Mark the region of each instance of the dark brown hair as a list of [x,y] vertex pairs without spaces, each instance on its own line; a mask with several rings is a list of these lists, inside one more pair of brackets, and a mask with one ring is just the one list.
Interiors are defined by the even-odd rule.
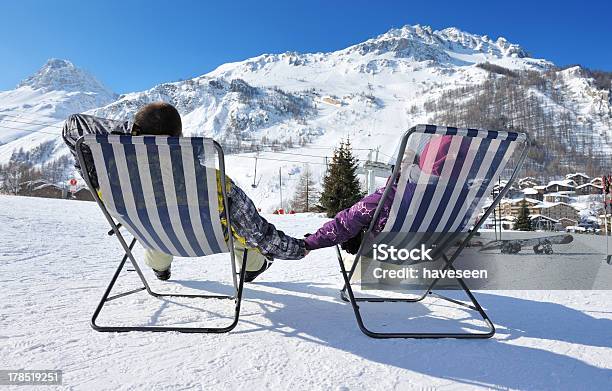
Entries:
[[146,105],[137,112],[134,118],[134,122],[132,128],[132,135],[164,135],[178,137],[182,136],[182,124],[180,115],[173,105],[163,102],[155,102]]

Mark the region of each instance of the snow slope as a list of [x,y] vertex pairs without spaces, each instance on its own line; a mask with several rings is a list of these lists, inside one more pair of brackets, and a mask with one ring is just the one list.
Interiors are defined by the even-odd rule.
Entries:
[[[350,305],[337,298],[341,282],[333,249],[314,251],[301,261],[277,261],[257,282],[246,286],[241,321],[233,332],[223,335],[131,333],[97,333],[88,326],[89,318],[121,255],[117,241],[105,234],[108,229],[95,203],[0,196],[0,368],[64,369],[64,385],[56,389],[97,390],[191,389],[202,390],[253,389],[338,390],[479,389],[569,390],[586,389],[609,389],[612,382],[612,300],[609,292],[542,291],[480,292],[476,294],[496,325],[499,333],[491,340],[374,340],[363,335],[357,328]],[[99,322],[118,324],[123,319],[141,324],[171,324],[193,325],[214,319],[220,313],[231,314],[227,303],[153,299],[141,293],[110,302]],[[445,318],[458,317],[461,326],[479,331],[481,324],[470,321],[471,315],[444,302],[432,299],[429,306],[418,304],[380,309],[363,306],[371,314],[365,319],[384,329],[398,325],[383,321],[385,315],[396,316],[404,326],[457,329]],[[153,282],[157,291],[224,289],[212,280],[226,275],[230,267],[222,256],[207,260],[176,260],[171,283]],[[300,236],[315,229],[325,220],[312,215],[269,216],[270,220],[290,234]],[[122,272],[123,288],[137,287],[134,272]]]

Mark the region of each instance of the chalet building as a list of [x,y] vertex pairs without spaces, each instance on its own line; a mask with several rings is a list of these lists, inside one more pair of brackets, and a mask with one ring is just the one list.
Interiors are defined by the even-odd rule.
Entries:
[[503,180],[495,182],[492,188],[492,192],[493,194],[497,194],[506,186],[507,182],[507,180]]
[[546,194],[542,197],[544,202],[555,203],[559,202],[568,203],[570,202],[570,195],[566,193],[562,192],[559,192],[555,193],[550,193]]
[[557,220],[559,220],[563,218],[572,220],[576,222],[579,221],[579,215],[577,210],[572,206],[564,202],[558,202],[554,203],[543,203],[534,208],[538,214]]
[[[569,204],[570,196],[563,193],[545,194],[544,201],[528,197],[513,199],[503,199],[498,206],[501,210],[502,220],[501,225],[506,229],[513,229],[515,220],[519,215],[523,205],[526,205],[535,229],[548,230],[563,230],[568,226],[572,226],[577,225],[580,219],[578,210]],[[495,223],[493,218],[490,216],[484,227],[493,227]],[[501,221],[497,220],[497,226],[499,227]],[[483,206],[483,212],[487,208]]]
[[542,195],[546,193],[546,185],[537,185],[532,188],[539,192],[538,193]]
[[497,229],[501,226],[502,230],[510,230],[514,229],[514,223],[515,225],[516,218],[512,216],[502,216],[501,220],[499,219],[495,219],[490,216],[482,225],[481,228],[488,229]]
[[555,219],[545,216],[538,214],[534,215],[530,215],[531,220],[533,229],[538,230],[552,231],[556,229],[559,225],[559,221]]
[[601,177],[595,177],[589,182],[592,184],[597,186],[601,186],[603,185]]
[[539,215],[559,221],[563,218],[573,220],[575,224],[579,219],[579,215],[577,210],[569,204],[565,202],[541,202],[538,200],[530,198],[525,198],[523,199],[517,199],[503,200],[500,204],[501,212],[503,216],[507,216],[518,217],[523,205],[527,206],[530,215],[534,216]]
[[524,192],[520,189],[513,186],[512,188],[511,186],[506,194],[507,199],[508,198],[519,198],[524,197]]
[[16,195],[27,196],[49,198],[65,198],[66,192],[64,189],[53,184],[51,184],[43,180],[34,180],[20,183],[19,190]]
[[540,213],[537,207],[540,203],[540,201],[536,199],[526,198],[521,199],[514,199],[502,200],[500,203],[501,211],[503,216],[507,216],[518,217],[523,205],[527,205],[528,210],[530,215],[534,215]]
[[85,187],[83,187],[76,191],[73,196],[73,199],[85,201],[95,201],[89,189]]
[[576,187],[576,194],[581,195],[589,195],[602,194],[603,188],[601,185],[596,185],[592,183],[586,183]]
[[[505,197],[510,198],[518,198],[523,197],[523,193],[520,187],[519,186],[518,188],[516,184],[513,184],[508,190],[508,191],[505,196]],[[507,184],[507,180],[502,180],[500,181],[495,183],[492,189],[492,194],[496,195],[500,193]]]
[[571,180],[575,182],[576,186],[582,185],[590,182],[591,178],[587,175],[583,173],[574,173],[570,174],[567,174],[565,178],[567,180]]
[[47,183],[31,189],[28,195],[33,197],[50,198],[60,198],[58,199],[66,198],[66,194],[65,190],[53,184]]
[[575,226],[579,223],[577,222],[579,221],[571,219],[567,218],[560,218],[559,221],[559,228],[563,229],[569,226]]
[[526,178],[519,179],[517,182],[520,189],[531,188],[535,186],[541,185],[540,181],[532,177],[524,177]]
[[33,189],[37,188],[46,184],[48,183],[44,180],[36,180],[32,181],[29,181],[23,182],[19,184],[19,190],[16,195],[26,196],[30,196]]
[[523,188],[522,191],[525,199],[526,198],[530,198],[535,199],[541,201],[543,201],[544,194],[536,189],[532,187],[526,187],[528,188]]
[[506,230],[510,230],[514,229],[514,226],[516,222],[516,218],[512,216],[502,216],[501,221],[498,225],[501,225],[502,229]]
[[551,181],[545,188],[545,193],[549,193],[565,191],[574,191],[576,186],[576,183],[572,180],[565,180],[561,181]]
[[37,180],[33,181],[28,181],[20,184],[20,189],[16,195],[47,198],[74,199],[88,201],[94,201],[94,198],[88,188],[84,187],[80,188],[73,194],[69,193],[65,187],[55,185],[42,180]]

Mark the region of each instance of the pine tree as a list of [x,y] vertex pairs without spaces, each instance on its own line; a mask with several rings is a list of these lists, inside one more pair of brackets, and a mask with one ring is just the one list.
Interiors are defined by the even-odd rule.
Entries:
[[526,203],[523,203],[519,212],[517,219],[515,223],[515,230],[524,231],[533,231],[532,223],[531,219],[529,215],[529,210]]
[[359,200],[363,195],[360,188],[360,184],[357,178],[356,172],[357,168],[357,160],[353,155],[350,140],[341,143],[339,148],[335,149],[333,157],[323,182],[323,191],[320,199],[320,203],[325,210],[328,217],[333,217],[340,211],[351,206]]
[[292,201],[292,208],[298,212],[309,212],[314,208],[319,198],[319,195],[315,187],[316,187],[313,175],[308,165],[306,165],[304,170],[301,174],[295,195]]

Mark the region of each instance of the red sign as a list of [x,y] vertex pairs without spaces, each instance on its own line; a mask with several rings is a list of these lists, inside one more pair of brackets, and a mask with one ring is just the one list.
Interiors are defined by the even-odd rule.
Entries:
[[77,184],[77,180],[75,178],[71,178],[73,179],[70,179],[69,184],[72,186],[76,186]]

